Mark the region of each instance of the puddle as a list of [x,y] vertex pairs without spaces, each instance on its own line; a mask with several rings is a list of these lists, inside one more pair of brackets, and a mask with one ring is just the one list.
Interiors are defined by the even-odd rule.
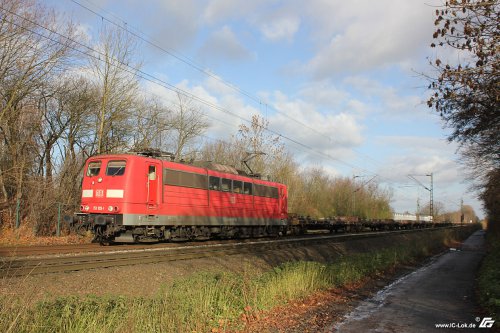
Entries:
[[420,274],[428,270],[429,268],[439,257],[448,252],[448,250],[431,258],[427,264],[416,270],[405,275],[394,281],[380,290],[372,297],[363,301],[351,312],[343,317],[342,321],[328,328],[325,332],[335,332],[341,329],[343,326],[352,322],[363,320],[369,317],[386,303],[387,298],[392,294],[396,286],[398,286],[403,283],[411,277],[415,275]]

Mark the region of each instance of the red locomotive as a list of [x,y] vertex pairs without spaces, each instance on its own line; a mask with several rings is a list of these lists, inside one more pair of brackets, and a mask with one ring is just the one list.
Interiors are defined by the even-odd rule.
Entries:
[[286,233],[287,227],[287,189],[285,185],[252,177],[231,167],[208,163],[195,165],[173,162],[161,154],[148,152],[139,154],[99,155],[89,158],[85,165],[82,190],[81,212],[76,214],[72,222],[91,230],[101,243],[114,242],[153,242],[165,240],[203,240],[215,237],[221,238],[271,236]]

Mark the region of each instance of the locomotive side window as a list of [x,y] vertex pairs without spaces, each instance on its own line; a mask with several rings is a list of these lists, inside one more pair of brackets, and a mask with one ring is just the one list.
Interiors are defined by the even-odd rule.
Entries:
[[231,190],[231,180],[229,179],[222,178],[221,181],[221,190],[224,192],[230,192]]
[[109,161],[107,165],[106,174],[106,175],[111,176],[118,176],[123,175],[125,171],[126,161]]
[[207,189],[207,176],[202,174],[192,173],[178,170],[168,169],[163,169],[164,184],[169,185],[185,187],[201,189]]
[[99,174],[101,166],[101,161],[98,161],[94,162],[90,162],[88,166],[87,173],[86,175],[89,176],[96,176]]
[[255,184],[254,189],[254,194],[257,196],[272,198],[278,198],[278,189],[279,188],[262,185]]
[[236,193],[242,193],[243,191],[243,183],[244,182],[240,181],[233,180],[233,192]]
[[254,195],[257,196],[265,196],[265,187],[261,185],[257,184],[255,184],[254,187]]
[[209,189],[212,190],[220,190],[220,178],[218,177],[214,177],[210,176],[209,179]]
[[245,181],[244,186],[243,193],[248,195],[252,195],[252,185],[254,184],[250,183],[246,183]]

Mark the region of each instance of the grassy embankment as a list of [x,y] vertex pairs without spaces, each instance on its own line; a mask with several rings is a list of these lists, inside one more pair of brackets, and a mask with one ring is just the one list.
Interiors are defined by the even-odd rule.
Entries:
[[284,264],[264,273],[247,272],[238,274],[229,272],[211,273],[197,273],[164,287],[154,298],[138,298],[115,296],[107,296],[67,297],[44,301],[34,306],[26,306],[27,300],[8,297],[0,298],[0,331],[5,332],[220,332],[228,330],[236,330],[244,325],[242,318],[250,318],[257,312],[269,309],[295,299],[299,299],[317,291],[348,284],[391,269],[400,264],[415,262],[440,250],[446,242],[463,238],[465,232],[451,231],[434,232],[402,244],[390,245],[378,251],[343,256],[331,264],[322,264],[314,262],[298,262]]
[[500,328],[500,226],[498,226],[494,229],[489,229],[487,233],[488,254],[484,258],[479,272],[478,285],[479,299],[483,308],[486,312],[484,315],[488,317],[492,317],[495,321],[495,327]]

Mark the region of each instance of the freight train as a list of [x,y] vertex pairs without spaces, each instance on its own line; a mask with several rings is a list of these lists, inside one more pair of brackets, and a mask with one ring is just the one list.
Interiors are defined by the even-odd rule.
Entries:
[[[241,238],[275,236],[301,233],[308,229],[325,229],[331,231],[358,231],[364,228],[375,230],[415,227],[415,223],[402,223],[394,221],[369,221],[333,219],[316,220],[289,215],[287,207],[287,187],[280,183],[264,180],[233,167],[206,162],[189,164],[174,162],[170,155],[151,150],[137,153],[92,156],[85,162],[80,211],[67,219],[73,229],[83,231],[90,230],[101,244],[170,241],[205,240],[216,238]],[[428,227],[428,223],[419,223],[417,227]]]

